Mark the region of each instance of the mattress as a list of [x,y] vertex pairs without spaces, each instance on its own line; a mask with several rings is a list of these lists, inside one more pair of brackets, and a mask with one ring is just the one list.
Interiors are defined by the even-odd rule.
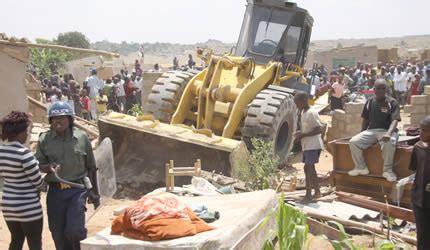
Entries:
[[220,212],[220,219],[210,224],[216,229],[192,236],[169,240],[159,241],[148,241],[136,240],[116,235],[110,235],[110,228],[106,228],[93,236],[81,241],[81,250],[106,250],[110,249],[127,250],[185,249],[245,249],[249,250],[256,249],[261,249],[265,241],[274,237],[270,234],[275,230],[276,224],[273,216],[268,220],[265,219],[272,214],[278,203],[278,197],[273,190],[264,190],[262,191],[205,197],[206,196],[192,197],[179,197],[189,204],[203,204],[211,210]]

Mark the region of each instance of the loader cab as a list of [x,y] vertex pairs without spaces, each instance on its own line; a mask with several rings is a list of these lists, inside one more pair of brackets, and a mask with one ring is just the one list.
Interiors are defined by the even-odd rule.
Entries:
[[254,58],[258,64],[265,64],[271,61],[278,61],[284,63],[293,63],[300,66],[304,65],[306,58],[313,24],[313,20],[306,10],[297,7],[295,3],[288,2],[281,0],[248,0],[248,3],[243,22],[235,53],[236,56]]

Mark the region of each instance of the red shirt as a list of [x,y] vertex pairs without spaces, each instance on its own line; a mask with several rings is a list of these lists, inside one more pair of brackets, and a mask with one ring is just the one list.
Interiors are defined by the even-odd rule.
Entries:
[[82,107],[85,110],[90,111],[90,98],[87,96],[83,97],[81,97],[80,100]]
[[125,83],[124,88],[125,88],[125,92],[126,96],[133,96],[134,94],[135,87],[134,87],[132,82],[131,81],[127,83]]
[[419,83],[420,85],[420,80],[416,80],[412,82],[411,89],[411,95],[419,95],[418,91]]

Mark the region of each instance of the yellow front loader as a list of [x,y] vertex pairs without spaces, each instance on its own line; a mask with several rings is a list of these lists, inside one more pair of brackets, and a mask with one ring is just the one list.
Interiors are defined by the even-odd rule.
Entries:
[[297,7],[295,3],[276,0],[248,0],[242,28],[237,45],[229,54],[221,55],[205,54],[207,66],[203,71],[197,73],[173,71],[163,74],[153,87],[144,110],[145,115],[138,117],[127,116],[116,113],[110,113],[99,120],[100,137],[112,137],[118,182],[146,191],[164,182],[164,164],[173,159],[176,166],[191,166],[196,159],[201,159],[203,170],[220,172],[229,176],[235,168],[242,167],[251,148],[251,137],[261,138],[271,143],[274,151],[284,161],[292,146],[292,135],[297,125],[297,111],[293,101],[294,92],[298,90],[310,93],[312,88],[302,81],[303,65],[306,59],[310,39],[313,20],[306,10]]

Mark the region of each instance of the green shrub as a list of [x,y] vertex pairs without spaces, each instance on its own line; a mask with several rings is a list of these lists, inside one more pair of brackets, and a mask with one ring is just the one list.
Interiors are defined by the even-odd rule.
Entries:
[[233,176],[243,181],[249,185],[251,189],[256,190],[260,190],[270,188],[271,179],[275,178],[278,171],[277,167],[279,162],[279,158],[273,151],[272,144],[261,139],[257,138],[252,138],[251,141],[253,149],[251,152],[248,162],[242,162],[238,168],[233,170]]

